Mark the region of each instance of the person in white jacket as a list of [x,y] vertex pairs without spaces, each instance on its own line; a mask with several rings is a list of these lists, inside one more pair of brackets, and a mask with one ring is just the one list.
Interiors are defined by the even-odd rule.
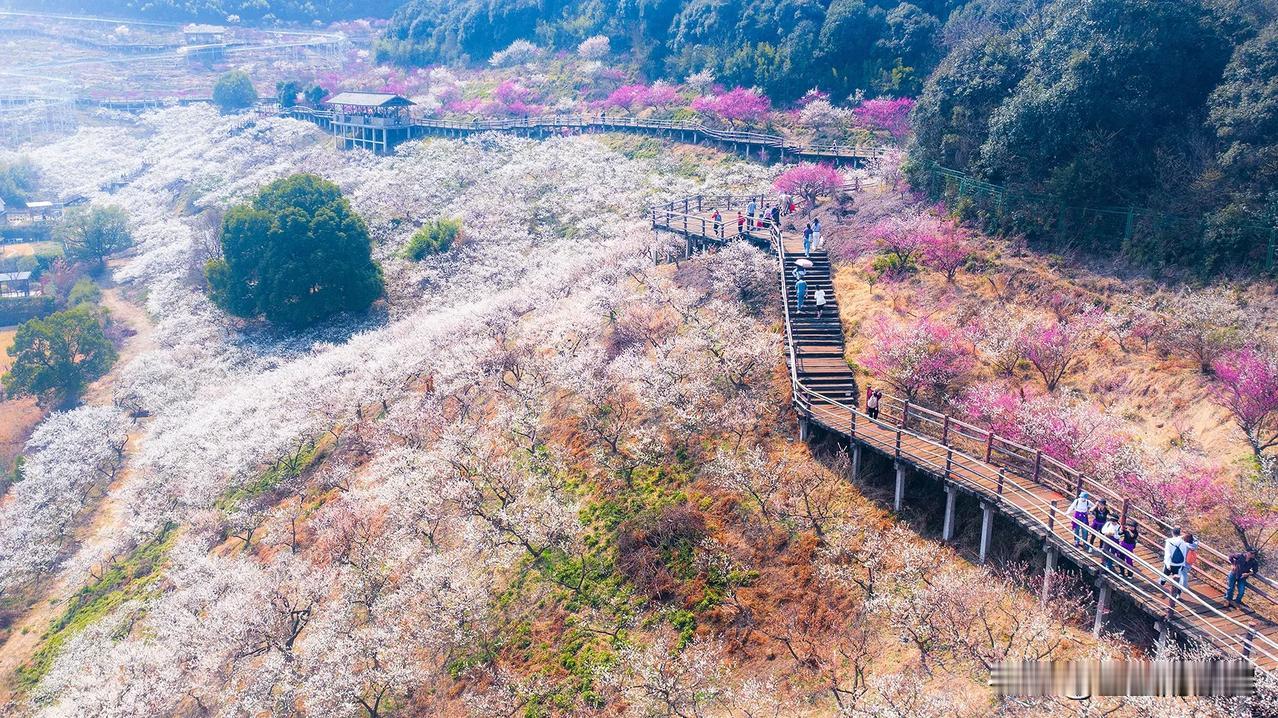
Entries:
[[1160,586],[1165,586],[1169,577],[1172,581],[1172,598],[1168,598],[1170,606],[1174,597],[1179,596],[1184,566],[1189,549],[1182,537],[1182,531],[1179,526],[1172,529],[1172,535],[1165,540],[1164,549],[1163,571],[1164,575],[1160,581]]
[[1095,505],[1089,493],[1085,490],[1080,492],[1070,505],[1066,511],[1072,515],[1073,524],[1074,546],[1081,547],[1087,543],[1087,530],[1090,514]]

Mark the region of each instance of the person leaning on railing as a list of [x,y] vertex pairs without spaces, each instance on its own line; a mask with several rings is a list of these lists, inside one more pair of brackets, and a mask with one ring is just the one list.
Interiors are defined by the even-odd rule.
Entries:
[[1255,551],[1251,549],[1246,550],[1229,556],[1230,571],[1227,577],[1227,590],[1225,596],[1226,603],[1225,610],[1233,609],[1235,605],[1244,608],[1243,598],[1247,585],[1247,580],[1257,572],[1258,564]]

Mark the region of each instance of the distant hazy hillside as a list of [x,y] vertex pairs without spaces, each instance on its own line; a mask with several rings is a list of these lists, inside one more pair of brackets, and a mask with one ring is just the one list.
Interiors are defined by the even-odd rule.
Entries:
[[5,5],[12,9],[54,12],[66,12],[119,17],[136,17],[157,20],[186,21],[195,20],[208,22],[223,21],[230,15],[237,15],[244,21],[283,21],[304,23],[368,17],[386,17],[402,4],[402,0],[11,0]]

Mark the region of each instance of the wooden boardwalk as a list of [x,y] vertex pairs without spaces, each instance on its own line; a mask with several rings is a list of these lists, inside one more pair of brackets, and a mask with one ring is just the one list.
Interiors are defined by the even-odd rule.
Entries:
[[[625,115],[600,113],[596,115],[567,114],[543,115],[518,118],[463,121],[435,119],[420,119],[404,126],[406,139],[427,136],[463,137],[484,132],[505,132],[541,138],[557,134],[595,132],[630,132],[662,137],[687,143],[709,143],[748,155],[755,154],[781,160],[788,158],[828,162],[834,164],[858,164],[881,157],[887,149],[880,145],[809,144],[792,142],[780,135],[715,128],[702,123],[629,117]],[[310,121],[326,129],[333,127],[333,111],[297,106],[281,110],[279,114]]]
[[[910,475],[924,474],[940,481],[947,494],[944,540],[953,538],[955,499],[962,492],[980,500],[982,511],[980,559],[984,560],[991,536],[994,511],[1002,514],[1045,542],[1048,582],[1060,556],[1096,576],[1099,602],[1096,626],[1099,631],[1113,591],[1120,592],[1158,621],[1160,631],[1173,630],[1208,644],[1228,658],[1246,658],[1265,673],[1278,677],[1278,625],[1266,616],[1278,616],[1277,590],[1270,580],[1254,576],[1247,590],[1248,610],[1224,611],[1223,603],[1228,559],[1213,547],[1200,542],[1199,563],[1191,576],[1189,588],[1176,597],[1161,586],[1162,544],[1171,527],[1119,491],[1082,475],[1034,449],[1007,440],[985,429],[885,394],[877,421],[860,411],[855,376],[846,362],[844,341],[833,292],[829,258],[823,250],[811,252],[806,305],[796,306],[794,266],[803,253],[802,239],[792,230],[781,237],[767,229],[737,233],[734,216],[752,197],[694,197],[652,208],[653,228],[684,236],[689,254],[701,247],[742,238],[769,247],[776,253],[780,287],[785,305],[786,350],[794,405],[804,439],[814,426],[848,439],[858,467],[862,449],[874,450],[896,462],[895,508],[899,510]],[[1082,488],[1107,501],[1142,532],[1137,547],[1131,554],[1134,575],[1127,577],[1107,566],[1101,549],[1089,550],[1074,545],[1072,519],[1064,510]],[[829,303],[823,318],[816,318],[811,302],[817,288],[826,288]],[[716,207],[733,224],[721,239],[709,217]],[[754,197],[757,206],[770,206],[776,198]]]

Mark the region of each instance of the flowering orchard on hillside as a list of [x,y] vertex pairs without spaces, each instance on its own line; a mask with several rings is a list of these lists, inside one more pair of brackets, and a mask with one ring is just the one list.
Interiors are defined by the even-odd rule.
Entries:
[[885,131],[899,142],[905,138],[909,131],[909,114],[915,104],[912,98],[877,98],[864,101],[852,111],[857,119],[872,127]]

